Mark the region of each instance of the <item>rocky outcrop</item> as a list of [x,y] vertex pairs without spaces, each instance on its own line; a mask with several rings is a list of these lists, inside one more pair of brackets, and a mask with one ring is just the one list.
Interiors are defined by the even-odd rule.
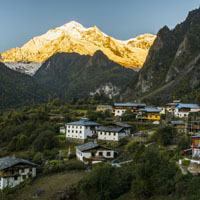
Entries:
[[184,22],[178,25],[172,30],[165,26],[158,33],[154,43],[150,48],[149,53],[142,69],[140,70],[137,83],[134,85],[129,84],[129,89],[126,95],[130,93],[130,87],[134,97],[144,97],[148,96],[149,99],[151,93],[154,95],[150,97],[154,97],[157,95],[159,98],[163,96],[166,98],[176,98],[177,94],[181,98],[188,100],[190,98],[194,98],[195,94],[199,91],[200,87],[199,81],[200,67],[200,8],[190,12],[188,16]]

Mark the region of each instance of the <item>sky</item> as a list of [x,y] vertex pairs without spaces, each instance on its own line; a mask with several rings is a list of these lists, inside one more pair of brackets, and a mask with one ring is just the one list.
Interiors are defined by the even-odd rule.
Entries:
[[156,34],[160,28],[166,25],[171,29],[175,27],[175,25],[184,21],[188,14],[188,12],[196,8],[199,8],[200,0],[0,0],[0,52],[3,52],[11,48],[24,46],[23,45],[34,37],[43,34],[49,30],[65,24],[71,21],[76,21],[86,27],[90,27],[95,25],[103,32],[117,39],[124,40],[130,39],[142,34],[147,33]]

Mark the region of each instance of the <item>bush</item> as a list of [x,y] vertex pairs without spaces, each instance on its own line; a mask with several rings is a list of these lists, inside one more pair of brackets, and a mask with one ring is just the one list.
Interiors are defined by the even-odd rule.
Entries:
[[185,166],[189,166],[190,165],[190,161],[188,160],[182,159],[182,165]]
[[176,130],[174,128],[167,126],[169,127],[160,128],[151,136],[151,140],[162,146],[168,145],[171,144],[171,143],[173,139],[175,135],[176,137]]
[[42,153],[38,152],[37,152],[33,158],[33,162],[39,164],[43,163],[42,162]]

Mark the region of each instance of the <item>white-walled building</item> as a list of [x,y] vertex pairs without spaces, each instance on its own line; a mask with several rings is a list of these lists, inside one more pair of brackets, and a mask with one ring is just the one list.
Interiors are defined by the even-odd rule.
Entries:
[[28,178],[32,178],[36,176],[36,169],[37,165],[33,163],[23,159],[9,157],[5,157],[0,159],[0,188],[1,190],[5,188],[6,187],[14,187],[19,184],[23,182],[24,180]]
[[104,126],[100,126],[97,128],[98,138],[100,140],[113,141],[117,142],[121,139],[125,137],[130,135],[131,133],[131,126],[127,124],[120,122],[114,122]]
[[123,112],[124,114],[126,110],[131,110],[134,114],[138,114],[137,113],[140,108],[144,108],[146,105],[147,104],[139,103],[115,103],[113,107],[113,108],[112,112],[114,116],[122,116]]
[[66,130],[65,126],[61,126],[63,127],[60,127],[60,132],[59,130],[60,134],[66,134]]
[[173,115],[174,114],[174,110],[176,106],[181,102],[178,101],[174,101],[171,103],[166,104],[166,110],[164,111],[171,113]]
[[189,113],[194,112],[200,112],[200,108],[199,105],[195,104],[185,104],[181,103],[177,105],[174,109],[174,116],[178,118],[187,118],[189,114]]
[[96,161],[102,161],[112,159],[114,158],[114,150],[110,149],[111,148],[106,147],[94,142],[89,142],[75,147],[76,149],[76,153],[77,159],[81,161],[86,163]]
[[95,122],[88,121],[87,119],[81,119],[83,120],[67,123],[66,126],[66,139],[69,140],[79,142],[85,142],[83,141],[87,139],[87,137],[92,137],[96,132],[96,128],[101,125],[100,124]]
[[167,114],[166,113],[166,107],[164,106],[160,106],[156,108],[159,110],[160,110],[160,114],[163,115]]

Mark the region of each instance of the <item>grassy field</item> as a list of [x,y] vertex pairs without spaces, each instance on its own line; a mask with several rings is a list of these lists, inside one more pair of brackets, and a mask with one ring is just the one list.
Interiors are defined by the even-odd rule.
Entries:
[[[57,199],[60,194],[59,191],[63,191],[64,189],[68,188],[72,185],[76,183],[84,177],[84,176],[88,173],[83,171],[81,172],[66,172],[50,175],[48,175],[36,178],[29,186],[27,186],[21,190],[21,193],[14,199],[17,200],[53,200]],[[40,195],[38,197],[34,194],[39,190],[44,190],[44,192]]]

